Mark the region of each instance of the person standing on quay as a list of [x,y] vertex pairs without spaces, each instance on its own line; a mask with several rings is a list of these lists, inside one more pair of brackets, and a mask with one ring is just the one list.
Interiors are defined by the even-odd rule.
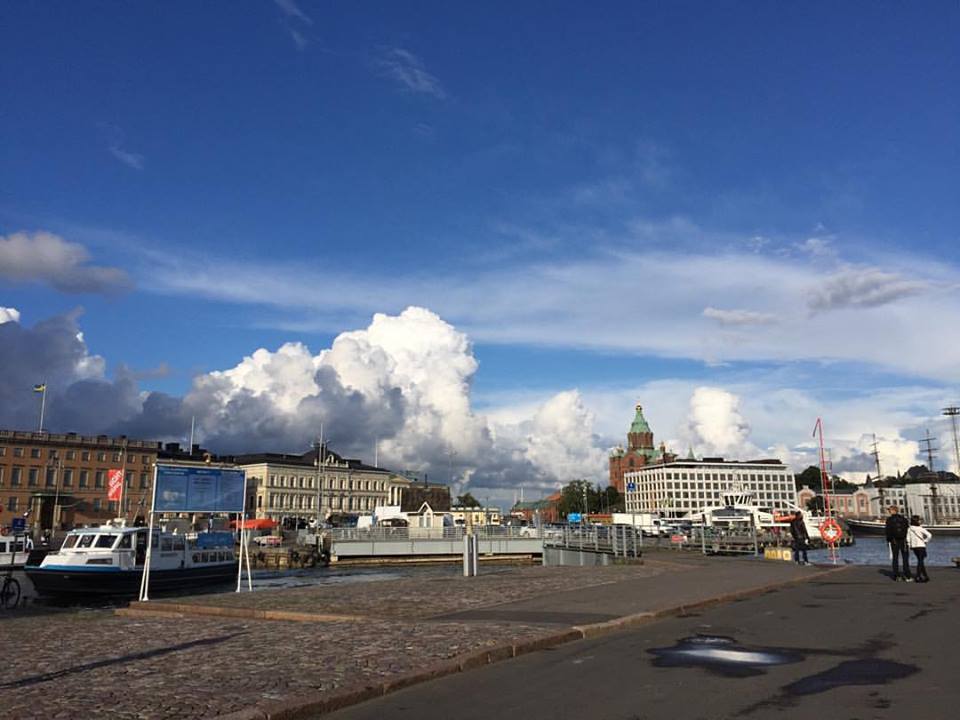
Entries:
[[[913,582],[910,573],[907,535],[910,525],[906,517],[900,513],[898,506],[890,506],[888,510],[889,514],[885,524],[886,538],[891,550],[893,579],[896,581],[901,580],[908,582]],[[902,556],[903,564],[903,574],[900,573],[899,561]]]
[[921,525],[921,518],[917,515],[911,516],[911,524],[908,530],[907,541],[917,560],[916,579],[917,582],[929,582],[929,577],[926,570],[925,563],[925,559],[927,554],[926,545],[932,539],[932,534],[925,528]]
[[[807,549],[810,543],[809,537],[803,517],[802,512],[798,511],[790,522],[790,531],[793,543],[793,559],[797,564],[809,564]],[[800,559],[802,553],[802,563]]]

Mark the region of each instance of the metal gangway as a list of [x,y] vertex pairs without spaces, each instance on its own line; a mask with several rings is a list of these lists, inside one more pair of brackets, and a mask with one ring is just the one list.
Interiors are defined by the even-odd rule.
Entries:
[[546,532],[543,545],[547,548],[610,555],[614,557],[637,558],[641,557],[644,540],[640,529],[629,525],[586,525],[569,525]]
[[328,531],[330,545],[331,561],[350,558],[407,558],[449,556],[462,556],[464,551],[463,537],[466,532],[477,537],[477,549],[480,557],[513,556],[540,557],[543,552],[544,540],[542,528],[487,526],[461,527],[413,527],[336,528]]

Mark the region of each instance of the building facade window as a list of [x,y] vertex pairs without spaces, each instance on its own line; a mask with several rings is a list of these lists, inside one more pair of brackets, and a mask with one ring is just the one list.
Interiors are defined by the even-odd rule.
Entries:
[[37,468],[33,467],[28,469],[28,486],[32,487],[36,487],[38,484],[39,472]]
[[89,470],[80,470],[79,477],[79,488],[85,488],[89,486]]
[[71,468],[63,470],[63,483],[64,487],[72,487],[75,470]]

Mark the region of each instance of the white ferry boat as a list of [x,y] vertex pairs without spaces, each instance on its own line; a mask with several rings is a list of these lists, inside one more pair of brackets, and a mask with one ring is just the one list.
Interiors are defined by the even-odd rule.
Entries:
[[0,569],[10,568],[11,567],[18,568],[23,567],[26,563],[27,557],[32,547],[32,543],[23,536],[16,536],[0,535]]
[[[148,543],[148,528],[105,525],[100,527],[77,529],[69,532],[59,550],[47,554],[39,565],[26,565],[25,572],[40,595],[135,595],[139,592]],[[228,532],[213,532],[188,535],[154,529],[151,554],[150,588],[157,591],[179,590],[228,582],[236,578],[238,565],[234,549],[233,535]]]
[[787,529],[796,512],[800,512],[809,536],[815,539],[820,538],[820,526],[828,518],[816,515],[791,503],[786,503],[786,509],[775,509],[759,507],[756,503],[752,492],[743,490],[731,489],[720,494],[724,505],[707,507],[700,511],[690,513],[687,519],[695,523],[702,523],[708,527],[733,528],[751,525],[763,530],[779,528],[783,531]]

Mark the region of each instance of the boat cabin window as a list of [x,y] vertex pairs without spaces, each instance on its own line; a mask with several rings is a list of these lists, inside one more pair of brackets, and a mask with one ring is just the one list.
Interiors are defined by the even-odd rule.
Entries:
[[75,535],[68,535],[65,539],[61,549],[69,549],[74,547],[77,543],[79,536]]
[[119,543],[117,547],[120,549],[130,549],[132,545],[132,539],[133,535],[129,533],[122,535]]
[[181,536],[175,536],[173,539],[173,551],[184,551],[184,538]]
[[83,548],[87,548],[91,546],[96,535],[90,534],[82,534],[76,547]]
[[173,545],[172,538],[168,537],[162,537],[161,542],[161,551],[166,552],[172,551]]
[[7,543],[2,541],[0,541],[0,553],[4,553],[7,552]]
[[113,534],[103,534],[97,536],[95,547],[98,548],[112,548],[117,536]]

